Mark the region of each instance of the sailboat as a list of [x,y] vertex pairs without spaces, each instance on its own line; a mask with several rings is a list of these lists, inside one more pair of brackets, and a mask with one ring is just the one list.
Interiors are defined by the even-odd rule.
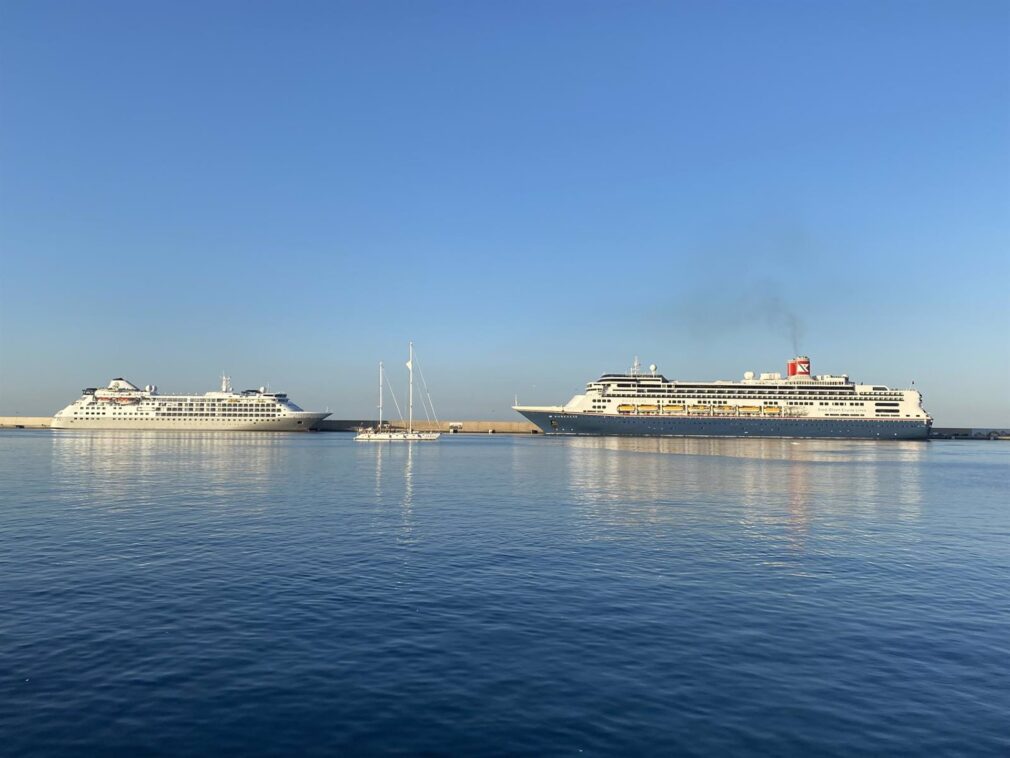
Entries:
[[378,407],[379,415],[378,422],[375,428],[361,431],[355,437],[355,441],[420,441],[437,440],[440,436],[440,432],[422,432],[413,430],[413,370],[414,358],[413,343],[409,342],[409,358],[406,364],[409,372],[408,393],[408,425],[406,431],[398,431],[383,427],[382,414],[383,410],[384,382],[383,363],[379,362],[379,403]]

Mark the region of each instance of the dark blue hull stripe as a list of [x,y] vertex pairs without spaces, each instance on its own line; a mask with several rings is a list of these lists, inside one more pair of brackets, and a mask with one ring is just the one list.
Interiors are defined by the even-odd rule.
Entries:
[[552,412],[519,411],[546,434],[617,435],[639,436],[760,437],[843,438],[858,439],[924,439],[928,437],[931,422],[923,419],[855,419],[833,418],[816,419],[776,418],[748,418],[632,416]]

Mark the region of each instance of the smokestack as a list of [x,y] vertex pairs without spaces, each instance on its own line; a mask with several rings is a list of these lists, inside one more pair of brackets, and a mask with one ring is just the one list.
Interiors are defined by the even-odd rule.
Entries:
[[810,359],[806,356],[798,356],[788,362],[787,367],[787,374],[790,378],[795,376],[806,377],[810,377]]

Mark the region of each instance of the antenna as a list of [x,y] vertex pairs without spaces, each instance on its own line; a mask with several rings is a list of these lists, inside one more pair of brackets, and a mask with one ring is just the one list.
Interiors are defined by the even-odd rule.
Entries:
[[640,362],[638,356],[634,356],[634,357],[632,366],[630,372],[632,376],[637,376],[640,371]]

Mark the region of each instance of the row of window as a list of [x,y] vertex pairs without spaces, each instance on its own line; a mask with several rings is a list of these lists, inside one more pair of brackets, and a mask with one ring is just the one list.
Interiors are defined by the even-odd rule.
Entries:
[[[824,406],[854,406],[861,407],[866,405],[866,402],[839,401],[816,401],[770,400],[763,400],[759,398],[747,398],[747,401],[768,404],[772,404],[778,402],[783,402],[788,405],[793,406],[811,406],[815,405]],[[608,400],[594,400],[591,401],[594,408],[607,408]],[[681,403],[692,402],[696,402],[696,398],[682,398],[669,398],[665,401],[679,402]],[[877,403],[876,406],[892,406],[897,407],[900,403]],[[720,398],[703,398],[708,401],[717,400],[723,400]],[[649,398],[635,397],[640,400]]]
[[901,393],[874,394],[849,392],[845,393],[820,393],[792,392],[761,390],[749,391],[711,390],[685,391],[681,390],[653,390],[634,393],[623,392],[589,393],[607,397],[686,397],[717,396],[744,397],[800,397],[818,399],[840,399],[858,397],[869,400],[899,400],[903,397]]
[[182,415],[175,417],[157,416],[159,417],[141,416],[133,417],[115,416],[110,417],[101,415],[95,416],[89,416],[74,414],[73,418],[80,420],[102,420],[111,418],[113,420],[148,421],[173,420],[205,420],[209,421],[218,420],[229,420],[260,421],[272,420],[273,417],[219,417],[212,417],[196,415]]
[[185,417],[192,418],[196,417],[221,418],[261,418],[276,417],[282,414],[278,412],[259,412],[255,411],[235,412],[222,412],[218,413],[212,412],[164,412],[156,414],[123,411],[110,413],[94,411],[88,412],[75,412],[73,416],[86,418],[105,417],[119,418],[134,417],[154,418],[173,417]]
[[[166,420],[173,421],[217,421],[222,419],[216,418],[189,418],[185,417],[177,418],[167,418],[162,417],[156,418],[152,418],[145,416],[140,416],[136,418],[123,418],[115,420],[134,421],[162,421]],[[257,424],[261,421],[268,421],[273,419],[267,418],[230,418],[225,420],[246,421],[250,421]],[[97,421],[99,418],[88,416],[74,416],[73,420],[86,421]]]

